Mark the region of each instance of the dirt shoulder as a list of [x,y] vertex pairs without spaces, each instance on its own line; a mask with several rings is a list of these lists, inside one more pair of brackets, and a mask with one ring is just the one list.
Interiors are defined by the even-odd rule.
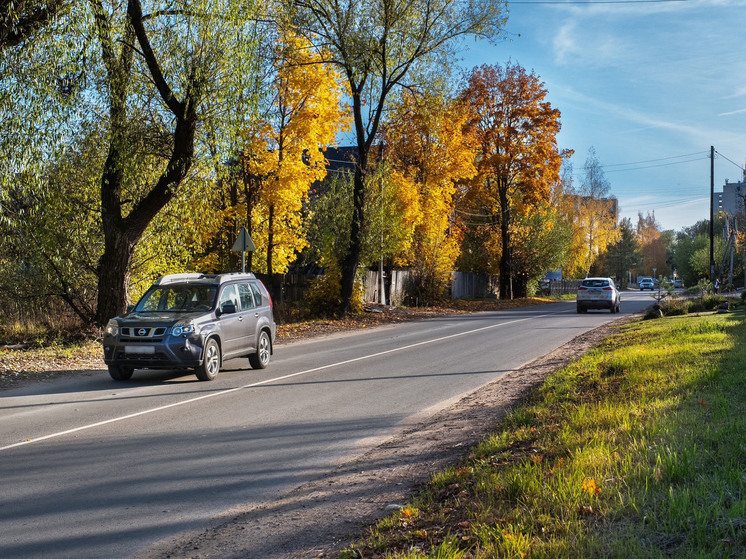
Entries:
[[337,557],[340,550],[361,537],[369,526],[393,508],[403,505],[434,473],[456,462],[467,454],[469,449],[490,433],[508,410],[520,403],[551,372],[566,365],[616,331],[621,324],[635,320],[629,315],[576,338],[545,356],[503,376],[412,428],[313,482],[298,487],[267,505],[232,510],[224,522],[199,533],[181,534],[160,543],[136,559],[188,558],[203,559],[216,557],[227,558],[300,559]]

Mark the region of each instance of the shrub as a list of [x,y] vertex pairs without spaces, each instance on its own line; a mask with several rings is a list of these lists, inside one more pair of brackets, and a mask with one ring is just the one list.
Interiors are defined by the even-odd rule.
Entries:
[[664,316],[678,316],[687,314],[689,312],[690,304],[690,300],[680,299],[671,299],[661,302],[661,310]]
[[[336,264],[332,264],[326,269],[324,274],[316,278],[312,283],[308,293],[307,298],[309,309],[314,315],[321,316],[329,316],[335,314],[338,310],[341,304],[341,271]],[[357,314],[363,312],[363,306],[364,286],[359,276],[355,281],[352,299],[350,304],[352,312]]]
[[717,309],[718,305],[726,300],[725,298],[717,295],[710,294],[706,294],[699,298],[691,300],[689,311],[691,313],[712,311]]

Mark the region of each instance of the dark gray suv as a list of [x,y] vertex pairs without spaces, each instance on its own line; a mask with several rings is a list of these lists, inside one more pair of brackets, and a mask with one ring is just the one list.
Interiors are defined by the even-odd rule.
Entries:
[[224,359],[246,356],[254,369],[263,369],[269,364],[276,332],[271,298],[265,286],[253,274],[241,273],[210,275],[195,273],[163,275],[125,315],[111,319],[107,325],[103,342],[105,362],[112,378],[116,380],[128,380],[136,369],[151,369],[194,368],[198,379],[205,381],[212,380],[217,376]]

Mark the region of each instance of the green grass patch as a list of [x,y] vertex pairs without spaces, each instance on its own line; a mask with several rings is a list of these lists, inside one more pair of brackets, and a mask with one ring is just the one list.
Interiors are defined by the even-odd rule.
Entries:
[[694,315],[635,322],[563,370],[552,375],[524,406],[512,411],[497,431],[472,450],[469,459],[433,477],[431,483],[410,505],[373,527],[369,538],[343,551],[341,557],[441,558],[548,557],[743,557],[746,551],[746,362],[744,313]]

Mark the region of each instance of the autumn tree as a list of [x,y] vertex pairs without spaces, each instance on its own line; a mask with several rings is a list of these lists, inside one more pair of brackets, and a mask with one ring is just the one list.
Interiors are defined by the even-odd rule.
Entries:
[[243,167],[250,176],[261,177],[261,185],[255,211],[251,217],[257,245],[265,255],[266,273],[272,274],[279,270],[284,272],[305,244],[301,211],[312,183],[323,179],[326,175],[326,164],[323,152],[327,146],[335,142],[336,134],[348,126],[340,101],[344,92],[336,68],[323,62],[324,55],[314,51],[308,41],[286,31],[276,53],[274,78],[270,89],[274,94],[269,114],[255,122],[244,134]]
[[500,297],[507,298],[526,296],[528,287],[523,278],[527,276],[518,268],[514,255],[517,246],[513,235],[518,214],[526,216],[550,199],[550,186],[558,181],[563,155],[557,147],[556,136],[560,129],[560,112],[545,101],[547,91],[536,75],[517,65],[508,64],[504,67],[485,65],[474,69],[468,77],[467,85],[461,96],[461,102],[473,112],[467,124],[476,138],[480,156],[477,164],[478,174],[469,184],[469,195],[472,212],[478,215],[491,215],[499,228],[498,239],[500,286]]
[[476,174],[474,163],[476,153],[473,138],[465,133],[466,112],[463,107],[442,97],[415,94],[408,92],[402,96],[402,101],[385,126],[384,141],[386,148],[385,157],[406,176],[414,181],[418,194],[416,202],[418,218],[413,231],[413,240],[406,259],[416,270],[418,295],[421,301],[433,301],[441,297],[450,280],[454,265],[460,253],[461,229],[456,225],[454,207],[457,182],[471,178]]
[[592,268],[600,266],[607,246],[617,240],[619,235],[617,228],[617,203],[615,198],[610,195],[611,186],[606,178],[594,148],[590,147],[579,186],[566,191],[565,212],[572,224],[573,232],[573,243],[569,262],[566,269],[569,276],[584,277],[591,273]]
[[638,270],[641,275],[648,275],[656,277],[661,276],[669,276],[671,272],[667,251],[667,244],[666,239],[662,233],[656,220],[654,212],[652,212],[643,217],[642,213],[638,213],[638,220],[636,228],[636,232],[642,255],[642,259]]
[[498,35],[504,22],[503,4],[499,2],[454,2],[450,0],[414,0],[407,2],[388,0],[285,0],[293,24],[309,41],[325,45],[329,50],[329,61],[339,67],[347,82],[352,107],[353,129],[357,151],[352,198],[353,215],[346,252],[342,266],[342,288],[340,310],[345,311],[349,309],[357,269],[361,258],[366,190],[375,187],[366,179],[370,169],[371,148],[375,143],[391,91],[400,86],[413,86],[415,81],[427,75],[426,69],[437,67],[441,73],[451,59],[455,41],[469,34],[493,38]]

